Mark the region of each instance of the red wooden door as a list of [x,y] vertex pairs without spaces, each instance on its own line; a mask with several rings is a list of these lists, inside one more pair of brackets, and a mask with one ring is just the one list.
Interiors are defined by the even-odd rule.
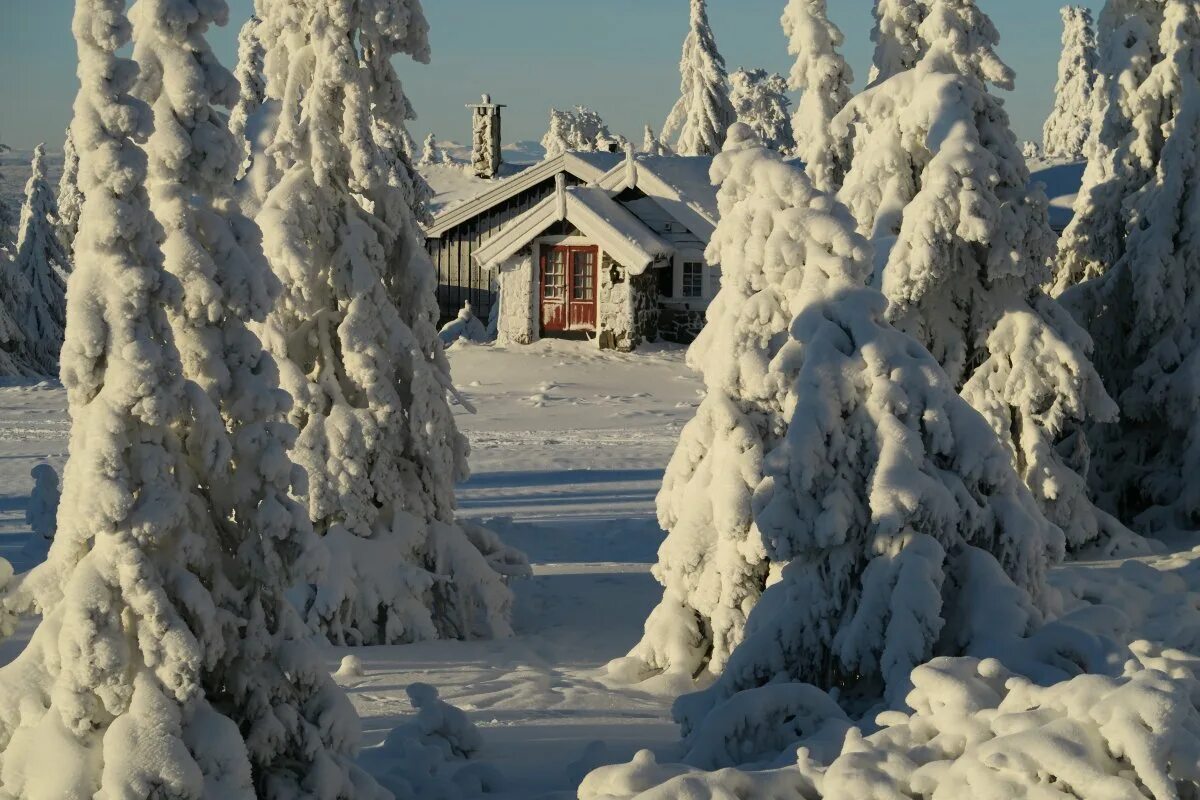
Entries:
[[567,324],[566,304],[567,286],[567,264],[568,248],[556,247],[554,248],[542,248],[541,257],[541,317],[543,330],[548,332],[565,331]]
[[570,252],[570,290],[568,300],[568,329],[595,331],[597,320],[597,272],[598,250],[595,246],[579,248],[571,247]]
[[542,330],[549,332],[595,330],[597,317],[598,248],[593,246],[561,246],[543,249],[541,253],[541,310]]

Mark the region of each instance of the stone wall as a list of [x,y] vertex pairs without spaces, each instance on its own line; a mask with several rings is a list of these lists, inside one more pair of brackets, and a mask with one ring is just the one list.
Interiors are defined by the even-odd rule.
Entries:
[[664,300],[659,309],[658,331],[664,340],[682,344],[690,344],[699,334],[706,322],[706,309],[693,307],[689,304],[669,301]]
[[498,342],[504,344],[530,344],[539,338],[532,251],[527,247],[497,267],[500,309],[497,336]]
[[661,311],[658,299],[657,278],[653,271],[649,269],[641,275],[631,276],[629,281],[631,297],[632,321],[638,344],[644,341],[654,342],[659,339]]
[[659,311],[656,278],[649,270],[641,275],[630,275],[627,270],[606,254],[602,258],[599,280],[600,290],[598,297],[598,330],[600,348],[629,352],[645,341],[658,340]]

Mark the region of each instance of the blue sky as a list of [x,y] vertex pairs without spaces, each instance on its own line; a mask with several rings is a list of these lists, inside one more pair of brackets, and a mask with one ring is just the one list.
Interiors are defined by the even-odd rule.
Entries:
[[[419,138],[432,129],[440,139],[467,140],[469,121],[464,105],[486,91],[508,106],[504,119],[504,141],[539,138],[545,132],[548,108],[585,104],[597,110],[614,129],[640,141],[641,125],[648,121],[658,128],[678,93],[678,57],[687,22],[687,0],[424,0],[431,26],[434,54],[431,65],[397,62],[407,89],[420,115],[412,130]],[[0,140],[24,150],[45,139],[51,149],[59,149],[75,89],[74,44],[70,34],[71,0],[0,0]],[[1006,101],[1019,138],[1036,138],[1052,102],[1061,25],[1055,0],[978,0],[981,7],[993,17],[1002,34],[1001,54],[1017,73],[1017,88]],[[731,70],[743,65],[786,72],[789,62],[778,19],[784,0],[708,0],[717,42]],[[847,35],[846,55],[859,78],[865,76],[870,57],[871,0],[829,0],[830,14]],[[232,24],[210,36],[219,53],[232,68],[237,27],[249,15],[253,0],[231,0]],[[1083,1],[1097,12],[1102,0]]]

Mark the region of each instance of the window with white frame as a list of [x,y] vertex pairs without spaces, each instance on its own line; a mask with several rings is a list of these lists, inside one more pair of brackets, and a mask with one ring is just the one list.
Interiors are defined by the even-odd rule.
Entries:
[[702,298],[704,294],[704,263],[697,261],[686,261],[682,264],[681,281],[681,296],[685,298]]

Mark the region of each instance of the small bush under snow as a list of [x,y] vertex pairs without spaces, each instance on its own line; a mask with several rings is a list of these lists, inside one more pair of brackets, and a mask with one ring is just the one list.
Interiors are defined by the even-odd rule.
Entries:
[[502,776],[492,765],[482,762],[468,763],[480,750],[483,742],[479,732],[464,712],[440,699],[436,688],[426,684],[414,683],[407,687],[408,698],[417,712],[414,719],[393,729],[379,746],[363,750],[360,760],[398,800],[455,800],[496,790],[503,784]]

